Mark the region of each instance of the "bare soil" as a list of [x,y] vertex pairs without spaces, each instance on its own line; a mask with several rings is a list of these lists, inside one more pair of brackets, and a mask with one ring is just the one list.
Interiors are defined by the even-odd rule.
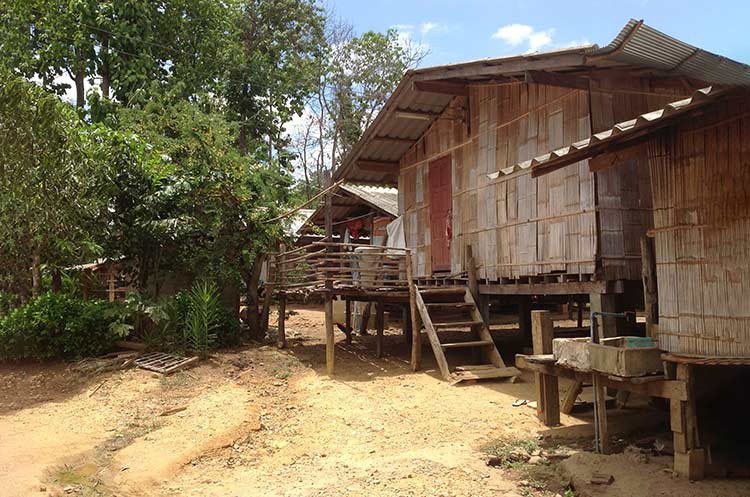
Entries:
[[[374,337],[356,337],[353,345],[343,344],[343,335],[338,335],[335,378],[325,376],[322,310],[297,306],[288,320],[289,348],[281,351],[266,345],[219,353],[190,370],[167,377],[137,369],[91,375],[78,372],[71,364],[0,364],[0,496],[56,495],[173,497],[202,496],[476,496],[561,495],[571,477],[583,495],[665,495],[679,483],[681,496],[750,496],[750,487],[737,482],[676,483],[664,460],[626,464],[616,456],[574,455],[560,468],[553,464],[488,467],[483,448],[499,439],[512,440],[534,439],[540,435],[553,437],[548,446],[564,443],[559,437],[582,437],[584,446],[591,434],[586,416],[563,417],[563,427],[549,431],[537,421],[533,408],[512,406],[514,399],[533,399],[533,378],[518,382],[485,382],[451,386],[441,380],[425,349],[426,371],[413,373],[407,364],[408,348],[398,330],[388,330],[384,359],[374,357]],[[607,489],[588,489],[585,482],[592,470],[612,467],[616,482]],[[644,417],[631,412],[612,413],[611,426],[628,426],[628,419]],[[709,493],[716,484],[722,493]]]

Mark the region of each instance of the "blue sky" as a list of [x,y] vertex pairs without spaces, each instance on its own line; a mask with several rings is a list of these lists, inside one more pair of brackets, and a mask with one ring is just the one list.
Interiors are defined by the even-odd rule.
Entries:
[[625,0],[613,1],[571,0],[557,1],[521,0],[329,0],[336,13],[353,24],[358,33],[370,30],[383,31],[393,26],[414,41],[429,47],[430,53],[421,66],[435,65],[526,52],[532,50],[547,50],[585,43],[608,44],[630,18],[643,19],[645,23],[667,34],[704,49],[746,63],[750,63],[750,38],[747,26],[750,19],[750,0],[725,0],[705,1],[683,0]]

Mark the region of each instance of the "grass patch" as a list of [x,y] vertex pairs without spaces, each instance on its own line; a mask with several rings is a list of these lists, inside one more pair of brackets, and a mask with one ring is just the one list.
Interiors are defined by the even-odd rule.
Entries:
[[525,463],[528,457],[541,450],[541,446],[536,438],[527,438],[525,439],[497,439],[483,446],[481,450],[491,456],[499,458],[499,466],[512,469],[520,464]]
[[83,485],[88,482],[88,477],[80,473],[74,468],[71,467],[66,464],[58,468],[54,471],[52,480],[60,485]]
[[508,471],[519,480],[519,493],[525,497],[553,494],[560,494],[566,497],[574,497],[568,481],[562,475],[557,464],[551,462],[543,457],[533,464],[528,462],[531,457],[544,454],[544,448],[537,438],[525,438],[517,439],[501,438],[486,444],[480,449],[485,453],[495,458],[493,465]]

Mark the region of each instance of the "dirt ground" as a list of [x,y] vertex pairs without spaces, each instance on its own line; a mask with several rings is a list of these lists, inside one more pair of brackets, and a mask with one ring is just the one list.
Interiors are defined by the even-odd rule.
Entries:
[[[577,450],[590,442],[589,415],[563,416],[563,427],[547,430],[528,406],[512,407],[515,399],[533,399],[533,378],[525,377],[520,382],[487,382],[450,386],[439,378],[426,348],[424,372],[412,373],[407,362],[408,348],[398,330],[391,329],[386,337],[385,358],[374,358],[374,337],[356,337],[353,345],[346,345],[338,335],[335,378],[325,376],[322,310],[297,306],[287,321],[290,348],[280,351],[268,345],[218,353],[189,371],[166,377],[138,369],[92,375],[79,373],[72,364],[0,364],[0,496],[65,495],[138,497],[249,496],[535,496],[563,495],[568,481],[574,481],[576,495],[664,495],[699,496],[750,496],[750,483],[732,481],[691,483],[671,477],[669,457],[623,463],[629,455],[599,456]],[[546,446],[567,445],[573,455],[560,465],[547,463],[489,467],[483,449],[499,440],[533,440],[540,435],[554,438]],[[610,471],[616,479],[608,488],[591,487],[587,482],[593,469]],[[612,414],[610,426],[626,426],[634,416],[646,419],[635,409]]]

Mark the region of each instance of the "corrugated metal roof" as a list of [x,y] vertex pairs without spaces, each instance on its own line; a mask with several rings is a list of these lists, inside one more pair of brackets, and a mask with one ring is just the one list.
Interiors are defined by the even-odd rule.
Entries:
[[367,186],[358,185],[345,183],[341,185],[341,189],[349,192],[385,212],[395,217],[399,216],[398,209],[398,190],[394,188]]
[[750,86],[750,66],[701,49],[667,35],[639,21],[631,19],[610,44],[592,53],[591,57],[606,57],[607,59],[631,65],[641,65],[693,78],[707,83],[744,86]]
[[[446,108],[454,96],[417,90],[414,85],[416,81],[428,79],[430,75],[446,71],[452,72],[447,77],[458,75],[466,79],[471,79],[471,74],[477,74],[486,79],[488,73],[496,76],[511,73],[523,73],[522,65],[560,58],[561,68],[566,68],[583,62],[583,55],[597,48],[594,44],[581,47],[538,53],[511,56],[438,66],[407,71],[400,83],[374,121],[368,128],[341,165],[334,173],[333,180],[344,179],[355,182],[393,185],[397,184],[397,177],[391,173],[374,171],[364,171],[355,167],[355,161],[362,160],[396,162],[408,151],[411,145],[407,143],[398,143],[376,140],[375,137],[386,137],[418,140]],[[395,113],[400,110],[428,112],[435,114],[424,120],[399,118]]]
[[[398,216],[398,189],[379,186],[367,186],[344,183],[333,191],[334,199],[332,209],[333,222],[339,222],[368,210],[373,210],[382,215]],[[303,232],[306,226],[315,225],[323,226],[325,214],[323,202],[316,208],[303,225],[296,232]]]
[[619,123],[610,129],[595,134],[590,137],[572,144],[501,170],[487,175],[491,179],[496,179],[501,175],[505,175],[531,168],[533,176],[538,176],[599,154],[614,141],[627,141],[650,131],[669,125],[678,117],[715,101],[720,97],[727,94],[728,90],[720,90],[713,87],[708,87],[696,91],[691,97],[671,103],[661,109],[643,114],[634,119]]
[[[393,172],[383,171],[361,170],[354,164],[359,160],[398,162],[411,145],[407,143],[397,143],[375,140],[376,137],[408,138],[417,141],[452,100],[453,96],[416,90],[414,82],[424,80],[459,78],[470,81],[488,80],[493,77],[523,75],[526,70],[562,71],[593,68],[624,67],[651,68],[659,72],[694,78],[707,84],[738,85],[750,85],[750,66],[700,49],[662,33],[632,18],[610,44],[602,48],[592,45],[540,53],[517,55],[437,66],[408,71],[379,114],[334,174],[334,180],[343,178],[355,182],[395,185],[398,181]],[[436,114],[427,120],[403,119],[396,116],[395,112],[402,109],[432,112]]]

